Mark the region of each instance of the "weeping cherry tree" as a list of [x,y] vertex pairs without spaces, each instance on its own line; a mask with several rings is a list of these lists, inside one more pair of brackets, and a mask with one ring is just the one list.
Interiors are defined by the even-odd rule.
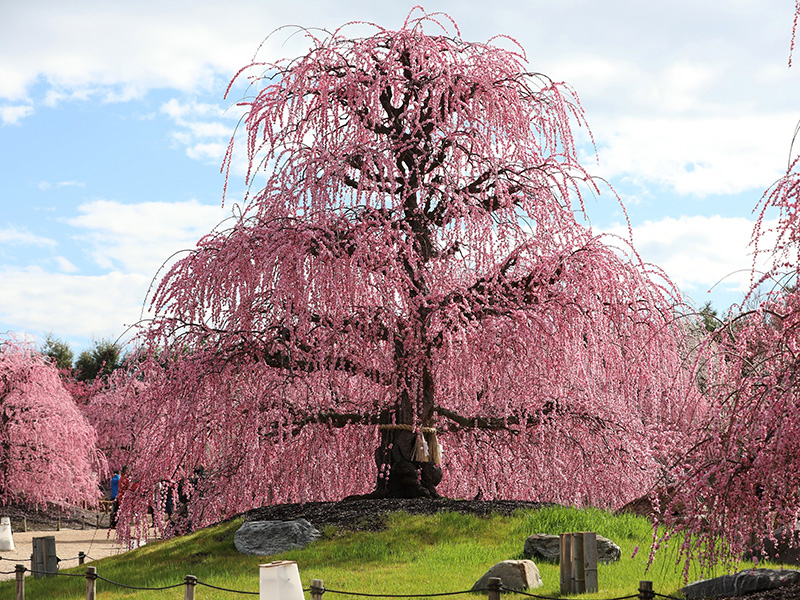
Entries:
[[44,506],[48,503],[61,506],[73,506],[81,503],[96,504],[99,497],[98,473],[104,469],[104,459],[96,449],[96,436],[93,428],[82,414],[64,385],[56,364],[30,347],[10,338],[0,340],[0,504],[19,502]]
[[[201,524],[265,503],[338,499],[355,493],[372,497],[503,497],[613,506],[641,493],[658,477],[694,414],[696,399],[681,363],[681,332],[674,322],[675,290],[657,270],[644,265],[622,240],[607,240],[585,225],[584,196],[600,192],[579,162],[571,127],[586,125],[577,99],[567,86],[527,70],[524,52],[506,37],[487,43],[466,43],[447,16],[421,14],[395,31],[375,27],[371,36],[351,40],[342,29],[321,38],[305,31],[312,46],[308,54],[290,61],[251,64],[238,75],[253,86],[242,128],[251,189],[232,225],[215,229],[164,275],[151,298],[156,317],[142,332],[143,358],[108,391],[125,408],[136,439],[130,460],[141,494],[123,508],[123,518],[142,514],[154,491],[185,490],[192,524]],[[232,141],[226,162],[229,175],[241,143]]]

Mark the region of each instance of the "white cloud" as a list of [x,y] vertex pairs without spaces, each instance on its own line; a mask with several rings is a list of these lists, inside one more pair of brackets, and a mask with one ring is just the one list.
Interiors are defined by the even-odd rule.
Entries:
[[221,164],[226,152],[228,145],[225,143],[207,143],[203,144],[195,144],[186,149],[187,156],[193,159],[217,164]]
[[[743,293],[749,290],[751,283],[751,268],[753,264],[753,249],[750,245],[754,222],[748,218],[714,216],[692,216],[668,217],[655,221],[647,221],[633,227],[633,244],[645,262],[658,265],[680,289],[696,299],[704,298],[708,291],[718,286],[720,291]],[[617,225],[605,231],[627,238],[627,228],[621,225]],[[761,259],[755,268],[762,269],[767,265]],[[765,238],[763,247],[770,247],[770,238]],[[773,226],[773,222],[766,222],[765,229]]]
[[[210,231],[227,215],[221,207],[203,205],[194,200],[177,203],[155,202],[128,204],[103,200],[84,204],[79,207],[80,215],[67,221],[68,225],[78,229],[77,241],[89,244],[91,256],[101,269],[100,273],[91,275],[77,274],[78,269],[72,261],[61,255],[52,256],[40,264],[24,268],[0,267],[0,323],[14,324],[15,331],[22,323],[28,334],[39,336],[50,331],[84,345],[89,338],[115,338],[140,319],[149,287],[159,268],[176,252],[195,247],[197,240]],[[55,246],[57,242],[20,230],[0,229],[0,243],[19,243]]]
[[48,191],[54,189],[65,187],[85,187],[85,183],[83,182],[71,180],[52,183],[48,181],[43,181],[38,182],[37,186],[40,190],[44,191]]
[[786,164],[791,137],[797,118],[797,114],[749,115],[704,118],[654,118],[632,117],[612,121],[604,120],[594,130],[600,161],[599,174],[610,180],[625,178],[641,185],[653,184],[666,186],[683,195],[735,194],[750,190],[764,190],[780,176]]
[[238,110],[226,110],[217,105],[192,101],[184,103],[173,97],[160,107],[160,111],[170,117],[180,129],[172,132],[171,137],[178,144],[185,147],[186,155],[192,159],[216,165],[220,165],[227,150],[229,142],[242,111]]
[[273,21],[277,9],[254,0],[223,7],[216,2],[179,0],[168,3],[157,3],[146,0],[134,3],[101,3],[79,0],[67,3],[44,0],[30,0],[15,7],[4,5],[4,18],[0,24],[0,37],[8,50],[0,53],[0,97],[15,99],[24,97],[36,81],[45,81],[57,91],[49,100],[72,97],[74,93],[96,95],[105,101],[139,97],[149,89],[161,87],[188,91],[211,86],[222,73],[226,78],[249,60],[266,27],[268,31],[281,23]]
[[185,123],[187,118],[203,116],[205,117],[209,116],[217,118],[223,117],[225,112],[220,106],[212,104],[193,101],[184,103],[176,98],[172,98],[160,106],[160,111],[179,123]]
[[721,71],[719,65],[690,63],[680,61],[669,65],[659,77],[660,85],[651,87],[645,101],[658,105],[663,110],[671,112],[678,112],[697,111],[706,108],[704,100],[704,92],[713,86]]
[[0,106],[0,119],[4,125],[17,125],[23,119],[33,114],[34,112],[34,107],[29,104],[24,104],[22,105],[10,105]]
[[56,256],[54,259],[60,271],[64,273],[75,273],[79,271],[78,267],[66,258],[62,256]]
[[[90,245],[90,255],[101,270],[96,274],[78,274],[79,268],[66,256],[54,255],[34,265],[22,268],[8,266],[0,268],[0,323],[13,324],[12,328],[37,337],[49,331],[84,346],[90,338],[115,338],[141,319],[148,290],[159,268],[177,252],[195,247],[197,240],[214,228],[228,214],[219,206],[207,206],[193,200],[179,203],[153,202],[127,204],[111,201],[95,201],[79,206],[80,215],[68,220],[67,224],[78,230],[77,241]],[[57,245],[55,241],[21,230],[0,228],[0,244],[31,244],[52,247]]]
[[10,228],[0,229],[0,244],[17,245],[30,245],[42,247],[54,247],[58,245],[57,241],[52,239],[34,234],[24,229]]
[[103,269],[121,269],[125,272],[143,274],[152,277],[163,263],[174,253],[195,247],[197,241],[228,215],[220,206],[203,205],[194,200],[176,203],[154,202],[127,204],[106,200],[99,200],[80,205],[81,215],[68,220],[68,224],[79,229],[78,239],[89,243],[92,249],[91,254],[96,264]]
[[139,273],[122,273],[115,271],[100,276],[82,276],[48,271],[36,266],[24,269],[5,268],[0,270],[0,276],[3,282],[0,305],[0,322],[25,323],[26,334],[40,336],[46,332],[55,332],[59,337],[85,339],[90,337],[115,339],[124,333],[127,327],[137,322],[141,318],[143,301],[151,278]]

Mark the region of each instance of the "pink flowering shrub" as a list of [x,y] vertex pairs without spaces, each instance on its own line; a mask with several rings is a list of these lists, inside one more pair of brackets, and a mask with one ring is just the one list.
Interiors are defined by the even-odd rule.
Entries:
[[70,394],[65,388],[57,368],[47,359],[28,346],[6,338],[0,342],[0,503],[23,502],[43,505],[47,503],[63,506],[76,505],[82,502],[96,504],[99,497],[98,474],[105,463],[95,447],[96,439],[94,430],[81,413]]

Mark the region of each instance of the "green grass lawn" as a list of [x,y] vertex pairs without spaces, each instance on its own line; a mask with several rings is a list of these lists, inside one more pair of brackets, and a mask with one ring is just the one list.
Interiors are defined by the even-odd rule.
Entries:
[[[304,588],[308,588],[312,579],[321,579],[328,590],[381,594],[428,594],[468,590],[489,567],[502,560],[522,558],[524,540],[529,534],[593,531],[616,542],[622,548],[622,559],[616,563],[599,566],[599,593],[582,597],[602,599],[635,594],[640,580],[652,580],[655,592],[673,595],[682,584],[681,565],[676,565],[676,553],[665,549],[646,572],[652,533],[648,520],[630,515],[615,515],[599,510],[552,507],[533,511],[521,511],[512,516],[477,517],[448,512],[429,516],[390,515],[387,529],[380,532],[353,532],[327,528],[321,539],[305,548],[269,557],[251,557],[238,554],[234,548],[233,535],[242,522],[233,521],[170,540],[151,542],[135,551],[91,563],[103,578],[135,587],[161,587],[181,583],[188,574],[216,587],[258,592],[259,564],[281,559],[297,561]],[[26,599],[84,599],[86,579],[60,576],[40,579],[26,578]],[[133,591],[97,581],[97,600],[181,600],[185,595],[182,587],[164,591]],[[540,562],[538,566],[545,585],[531,592],[547,596],[559,596],[559,565]],[[251,597],[197,585],[195,598],[221,600]],[[0,583],[0,598],[14,598],[14,581]],[[85,574],[85,566],[60,572]],[[328,592],[325,600],[345,597]],[[478,599],[486,594],[469,595],[461,597]],[[522,600],[521,594],[509,597]]]

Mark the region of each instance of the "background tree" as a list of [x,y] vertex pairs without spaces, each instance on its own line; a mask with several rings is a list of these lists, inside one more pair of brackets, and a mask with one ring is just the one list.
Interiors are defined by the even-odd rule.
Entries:
[[107,460],[110,469],[119,469],[128,463],[134,446],[133,442],[137,435],[138,431],[136,410],[130,410],[137,405],[135,397],[127,398],[117,393],[117,388],[134,389],[127,382],[119,381],[120,377],[124,377],[124,370],[117,370],[109,376],[110,380],[118,380],[112,383],[106,382],[106,385],[93,385],[89,391],[86,404],[80,407],[96,431],[98,439],[98,447]]
[[[661,507],[660,518],[667,531],[657,541],[656,548],[678,535],[684,536],[680,548],[687,580],[690,560],[696,558],[708,569],[720,562],[737,562],[744,556],[763,556],[765,541],[778,539],[793,547],[800,545],[796,529],[800,512],[800,372],[797,354],[800,347],[800,210],[800,156],[791,157],[800,127],[796,128],[785,175],[765,192],[756,208],[758,216],[753,233],[753,284],[741,307],[732,307],[724,324],[709,336],[696,364],[714,384],[706,392],[708,407],[692,435],[695,439],[684,457],[670,468],[667,481],[674,482],[668,501]],[[777,211],[777,241],[773,247],[764,247],[765,222]],[[771,255],[773,268],[759,277],[754,265],[765,254]],[[789,53],[790,68],[800,10],[800,0],[796,0]],[[763,287],[769,285],[772,289],[764,294]]]
[[157,317],[141,335],[150,352],[112,391],[134,414],[140,433],[130,459],[143,495],[122,508],[121,519],[141,514],[159,481],[186,479],[200,466],[206,475],[192,495],[193,523],[200,524],[262,503],[336,498],[371,491],[372,496],[476,495],[615,505],[639,493],[655,480],[693,413],[685,407],[694,397],[680,366],[680,332],[673,322],[671,287],[617,239],[613,248],[575,219],[583,210],[582,193],[598,191],[578,162],[570,124],[583,125],[582,111],[568,87],[525,70],[522,50],[465,42],[445,27],[445,15],[409,19],[398,32],[378,28],[372,37],[347,39],[340,30],[322,40],[309,33],[311,52],[291,62],[253,65],[248,74],[255,88],[244,123],[251,182],[262,172],[264,186],[249,197],[231,228],[213,232],[164,276],[152,300]]
[[[754,284],[749,297],[760,299],[753,307],[737,311],[709,338],[705,351],[710,372],[707,398],[710,408],[694,435],[696,441],[683,459],[671,471],[676,490],[661,519],[669,526],[665,540],[680,532],[686,537],[681,548],[687,568],[690,557],[699,557],[708,568],[719,561],[738,561],[749,549],[762,550],[763,540],[777,533],[795,545],[800,541],[793,533],[800,513],[800,350],[800,294],[797,290],[800,263],[798,259],[800,236],[800,159],[792,161],[784,177],[765,193],[759,206],[759,218],[753,234],[756,256],[771,253],[775,267]],[[763,224],[772,211],[778,212],[777,242],[774,247],[762,248]],[[762,294],[765,284],[777,282],[772,290]],[[747,297],[744,306],[752,304]]]
[[[65,388],[79,407],[86,406],[91,395],[89,383],[91,379],[78,380],[76,377],[77,373],[73,367],[74,353],[68,344],[50,333],[45,336],[45,341],[41,348],[41,353],[53,360],[62,378],[62,382]],[[81,358],[84,365],[92,365],[93,361],[89,352],[83,352],[86,356]],[[93,365],[89,372],[96,372]]]
[[56,337],[51,332],[45,335],[45,340],[40,350],[42,354],[51,358],[59,370],[71,370],[73,366],[74,354],[68,343]]
[[107,340],[101,340],[94,343],[94,347],[90,350],[85,350],[81,352],[75,364],[75,376],[78,381],[85,382],[92,381],[98,378],[110,375],[113,371],[122,366],[121,355],[121,345]]
[[98,498],[98,473],[104,462],[95,447],[95,432],[81,413],[64,387],[56,366],[47,358],[27,346],[21,345],[12,340],[1,340],[0,345],[0,503],[23,502],[38,504],[75,505],[83,501],[95,504]]
[[716,330],[722,323],[717,310],[713,307],[711,302],[707,301],[699,310],[698,313],[701,319],[703,327],[706,331],[710,333]]

